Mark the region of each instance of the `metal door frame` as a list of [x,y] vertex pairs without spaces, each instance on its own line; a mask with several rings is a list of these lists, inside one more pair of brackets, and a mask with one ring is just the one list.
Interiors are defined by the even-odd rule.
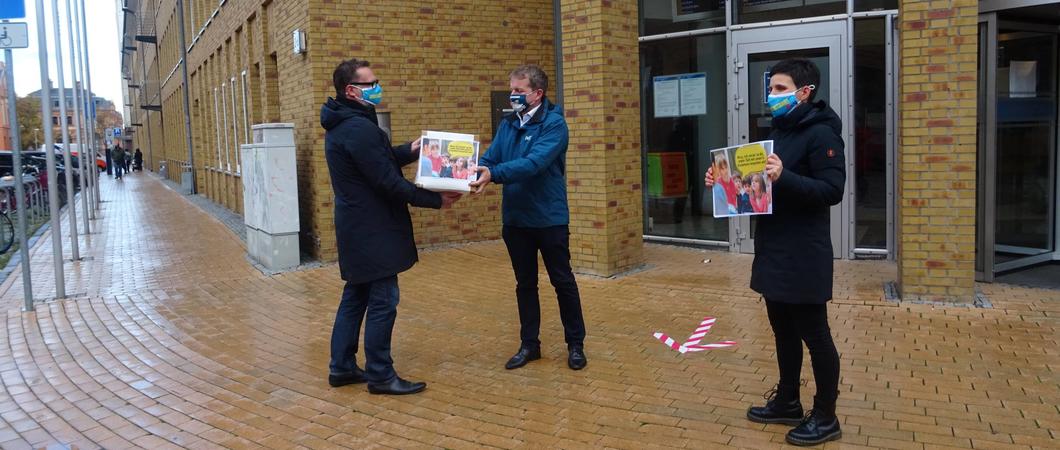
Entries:
[[[746,60],[749,54],[828,47],[829,51],[829,104],[842,119],[845,148],[847,178],[844,198],[841,204],[832,207],[831,225],[833,252],[836,257],[854,258],[854,235],[852,231],[854,195],[853,183],[854,175],[853,140],[851,121],[852,79],[851,58],[852,48],[846,19],[808,24],[797,24],[758,29],[734,30],[729,41],[730,59],[733,71],[729,73],[730,125],[729,146],[746,142],[750,124],[741,106],[748,95]],[[730,248],[736,252],[753,253],[754,245],[749,235],[750,219],[745,217],[730,219]]]

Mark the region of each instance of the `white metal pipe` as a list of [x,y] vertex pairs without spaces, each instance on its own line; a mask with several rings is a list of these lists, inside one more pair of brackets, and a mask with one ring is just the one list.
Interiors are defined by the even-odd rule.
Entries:
[[65,169],[65,188],[68,207],[69,231],[72,260],[80,260],[79,249],[76,209],[73,185],[73,170],[70,152],[72,148],[71,141],[69,136],[66,104],[65,79],[62,48],[62,40],[59,17],[59,7],[58,0],[52,0],[52,11],[56,66],[58,77],[59,101],[61,135],[63,146],[63,162]]
[[44,137],[48,190],[49,207],[52,243],[53,268],[55,273],[56,298],[65,298],[65,283],[63,265],[61,229],[61,221],[59,217],[57,182],[53,133],[50,122],[52,116],[51,95],[51,85],[48,76],[49,71],[48,60],[45,14],[43,0],[36,0],[36,12],[41,85],[41,114]]

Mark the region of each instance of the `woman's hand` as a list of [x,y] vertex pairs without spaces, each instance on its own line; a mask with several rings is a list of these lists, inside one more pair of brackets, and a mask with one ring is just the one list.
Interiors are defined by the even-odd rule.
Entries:
[[783,172],[783,162],[775,153],[769,155],[765,167],[765,171],[771,182],[776,182]]

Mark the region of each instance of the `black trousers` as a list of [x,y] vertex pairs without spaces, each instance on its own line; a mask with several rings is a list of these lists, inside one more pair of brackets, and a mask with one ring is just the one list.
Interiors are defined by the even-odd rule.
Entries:
[[516,293],[521,326],[520,337],[523,345],[534,347],[540,345],[539,335],[541,318],[538,290],[538,253],[540,253],[558,300],[560,314],[564,329],[565,340],[568,345],[582,345],[586,333],[581,308],[579,291],[570,265],[569,234],[568,225],[543,228],[528,228],[504,226],[501,233],[508,250],[517,283]]
[[809,350],[816,386],[814,408],[833,412],[838,394],[838,386],[840,370],[838,354],[829,329],[826,304],[790,304],[770,301],[766,299],[767,314],[775,336],[777,359],[780,375],[778,397],[798,396],[803,354],[803,342]]

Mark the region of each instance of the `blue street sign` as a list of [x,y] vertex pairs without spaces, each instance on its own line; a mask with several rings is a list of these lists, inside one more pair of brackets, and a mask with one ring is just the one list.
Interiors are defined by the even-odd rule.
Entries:
[[3,0],[0,4],[0,19],[20,19],[25,18],[26,14],[25,4],[23,0]]
[[122,129],[120,128],[114,128],[113,131],[113,135],[116,137],[120,137],[122,134]]

